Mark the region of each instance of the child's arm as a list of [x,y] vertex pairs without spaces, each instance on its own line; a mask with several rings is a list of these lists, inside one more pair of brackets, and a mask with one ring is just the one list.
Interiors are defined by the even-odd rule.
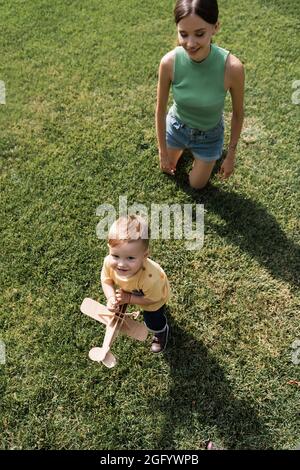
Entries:
[[119,288],[116,292],[116,299],[117,301],[120,305],[124,303],[145,306],[155,303],[155,301],[150,299],[143,296],[135,295],[125,291]]
[[108,310],[113,311],[117,310],[116,309],[117,304],[116,295],[114,287],[114,283],[111,281],[105,280],[107,281],[101,281],[103,291],[105,296],[107,300],[107,306]]
[[114,283],[110,275],[110,271],[109,267],[107,263],[107,258],[105,258],[101,272],[101,281],[102,289],[107,300],[107,307],[110,311],[115,312],[117,311],[117,307],[118,307],[116,299],[116,295],[115,290]]

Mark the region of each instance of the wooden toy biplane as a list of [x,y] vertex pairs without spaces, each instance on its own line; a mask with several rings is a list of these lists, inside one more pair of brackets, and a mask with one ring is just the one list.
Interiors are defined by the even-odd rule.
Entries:
[[115,366],[117,361],[115,357],[110,350],[112,344],[120,332],[136,340],[143,341],[147,338],[148,330],[146,326],[130,317],[135,315],[134,314],[126,313],[127,304],[121,305],[119,312],[115,313],[108,310],[107,307],[90,298],[85,298],[82,303],[80,309],[82,313],[106,325],[106,329],[102,347],[94,347],[89,352],[90,359],[97,362],[102,362],[106,367],[111,368]]

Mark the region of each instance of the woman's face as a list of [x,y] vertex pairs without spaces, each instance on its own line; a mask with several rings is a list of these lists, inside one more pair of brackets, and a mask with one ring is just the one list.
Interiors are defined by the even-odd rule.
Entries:
[[191,14],[180,20],[177,26],[179,44],[185,49],[191,58],[196,61],[200,61],[206,58],[210,51],[211,38],[217,31],[219,27],[219,23],[212,25],[197,15]]

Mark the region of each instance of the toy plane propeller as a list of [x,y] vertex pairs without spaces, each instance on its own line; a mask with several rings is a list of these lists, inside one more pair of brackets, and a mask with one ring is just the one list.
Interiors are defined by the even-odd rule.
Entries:
[[82,303],[80,309],[82,313],[106,325],[106,329],[102,347],[94,347],[89,352],[90,359],[97,362],[102,362],[106,367],[111,368],[115,366],[117,361],[115,357],[111,352],[110,349],[113,342],[115,340],[119,333],[124,334],[137,340],[143,341],[147,338],[148,330],[145,325],[129,317],[131,314],[126,312],[127,303],[121,306],[120,312],[115,313],[110,311],[103,305],[90,298],[85,298]]

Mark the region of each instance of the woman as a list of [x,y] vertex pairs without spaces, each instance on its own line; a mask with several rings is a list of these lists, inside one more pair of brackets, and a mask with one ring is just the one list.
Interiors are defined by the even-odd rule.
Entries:
[[[177,0],[174,11],[177,28],[179,46],[166,54],[160,62],[156,115],[156,129],[159,149],[160,165],[162,171],[171,174],[175,173],[177,163],[184,149],[190,149],[194,158],[194,164],[189,176],[190,185],[194,188],[201,189],[207,184],[216,161],[221,157],[224,139],[223,111],[226,94],[229,89],[232,103],[231,135],[227,154],[220,171],[223,178],[227,178],[233,173],[237,145],[243,124],[244,70],[243,66],[239,59],[224,49],[212,44],[212,38],[217,32],[219,28],[218,15],[218,5],[216,0]],[[169,111],[166,120],[168,98],[171,85],[174,102]]]

